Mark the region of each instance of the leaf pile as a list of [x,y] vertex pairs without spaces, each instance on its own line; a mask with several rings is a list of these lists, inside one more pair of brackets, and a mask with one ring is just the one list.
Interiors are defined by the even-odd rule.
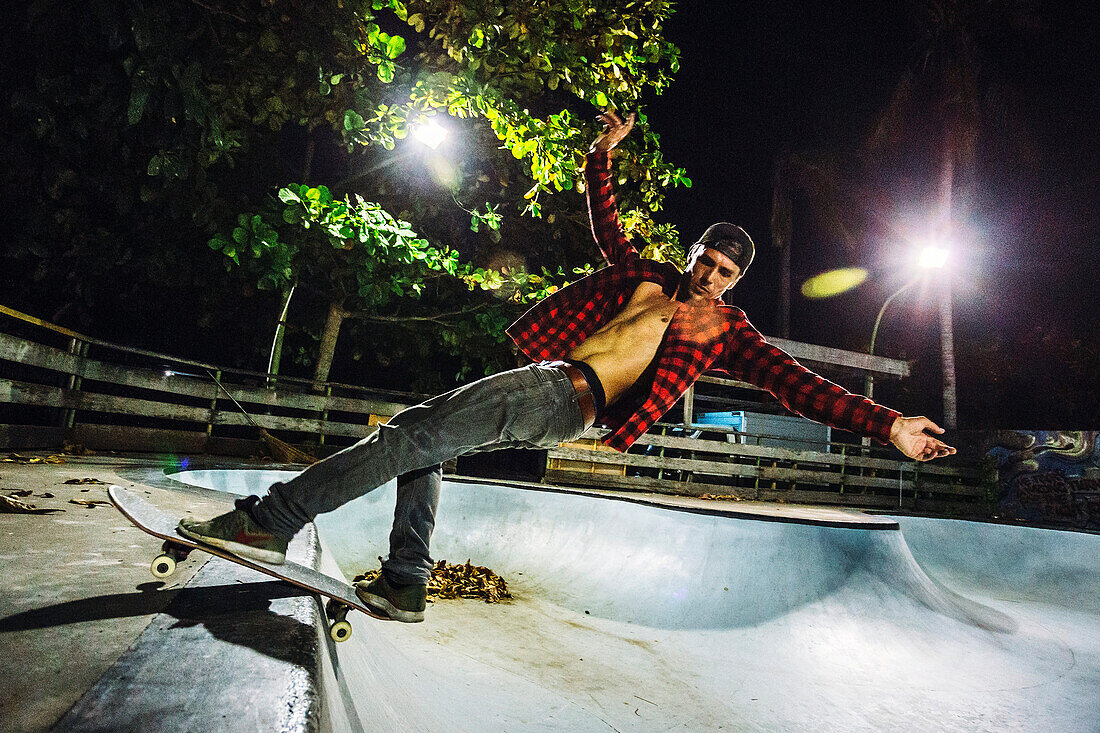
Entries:
[[[460,598],[482,599],[487,603],[498,603],[512,598],[503,579],[487,567],[473,565],[469,559],[463,564],[449,564],[444,560],[437,561],[432,570],[432,576],[427,587],[428,601],[438,598],[449,600]],[[370,581],[377,577],[381,570],[374,570],[355,577],[354,582],[365,580]]]
[[746,501],[742,498],[734,495],[720,495],[708,493],[699,496],[700,499],[708,500],[727,501]]
[[65,484],[94,484],[105,485],[108,483],[98,479],[89,477],[83,478],[75,478],[69,479],[63,482]]

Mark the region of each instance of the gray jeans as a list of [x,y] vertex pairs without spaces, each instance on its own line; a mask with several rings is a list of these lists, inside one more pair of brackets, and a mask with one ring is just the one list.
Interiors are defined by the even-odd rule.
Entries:
[[397,500],[388,558],[382,563],[387,575],[397,583],[425,582],[431,575],[429,545],[439,500],[443,461],[469,453],[507,448],[547,448],[575,438],[586,431],[574,386],[560,366],[542,363],[493,375],[401,411],[367,438],[311,466],[289,481],[274,483],[252,511],[258,521],[276,535],[288,540],[317,515],[333,510],[397,477]]

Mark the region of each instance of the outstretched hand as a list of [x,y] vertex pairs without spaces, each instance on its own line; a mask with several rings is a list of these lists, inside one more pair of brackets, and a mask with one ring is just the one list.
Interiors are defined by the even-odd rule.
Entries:
[[926,417],[898,417],[891,428],[890,442],[908,457],[920,461],[926,461],[954,454],[956,450],[926,432],[926,430],[939,434],[945,433],[944,429],[940,427]]
[[605,125],[602,134],[596,138],[591,147],[592,150],[609,151],[618,145],[630,132],[637,116],[633,111],[626,117],[625,121],[612,111],[599,115],[598,119]]

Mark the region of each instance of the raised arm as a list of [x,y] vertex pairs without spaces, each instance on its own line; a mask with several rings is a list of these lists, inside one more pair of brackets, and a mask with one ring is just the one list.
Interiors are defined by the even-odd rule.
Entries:
[[599,117],[605,126],[604,131],[594,141],[586,158],[585,171],[587,197],[592,231],[601,252],[610,264],[618,264],[635,251],[623,234],[614,197],[610,169],[610,152],[632,129],[636,117],[632,112],[624,122],[615,112],[609,112]]

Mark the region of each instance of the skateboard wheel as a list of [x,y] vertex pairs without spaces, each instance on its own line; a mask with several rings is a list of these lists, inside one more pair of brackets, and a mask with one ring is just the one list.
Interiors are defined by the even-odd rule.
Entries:
[[342,642],[347,640],[352,635],[352,626],[347,620],[341,620],[332,624],[329,628],[329,636],[336,642]]
[[165,554],[155,558],[150,567],[151,572],[154,577],[161,579],[169,577],[175,572],[177,563],[175,559],[169,555]]

